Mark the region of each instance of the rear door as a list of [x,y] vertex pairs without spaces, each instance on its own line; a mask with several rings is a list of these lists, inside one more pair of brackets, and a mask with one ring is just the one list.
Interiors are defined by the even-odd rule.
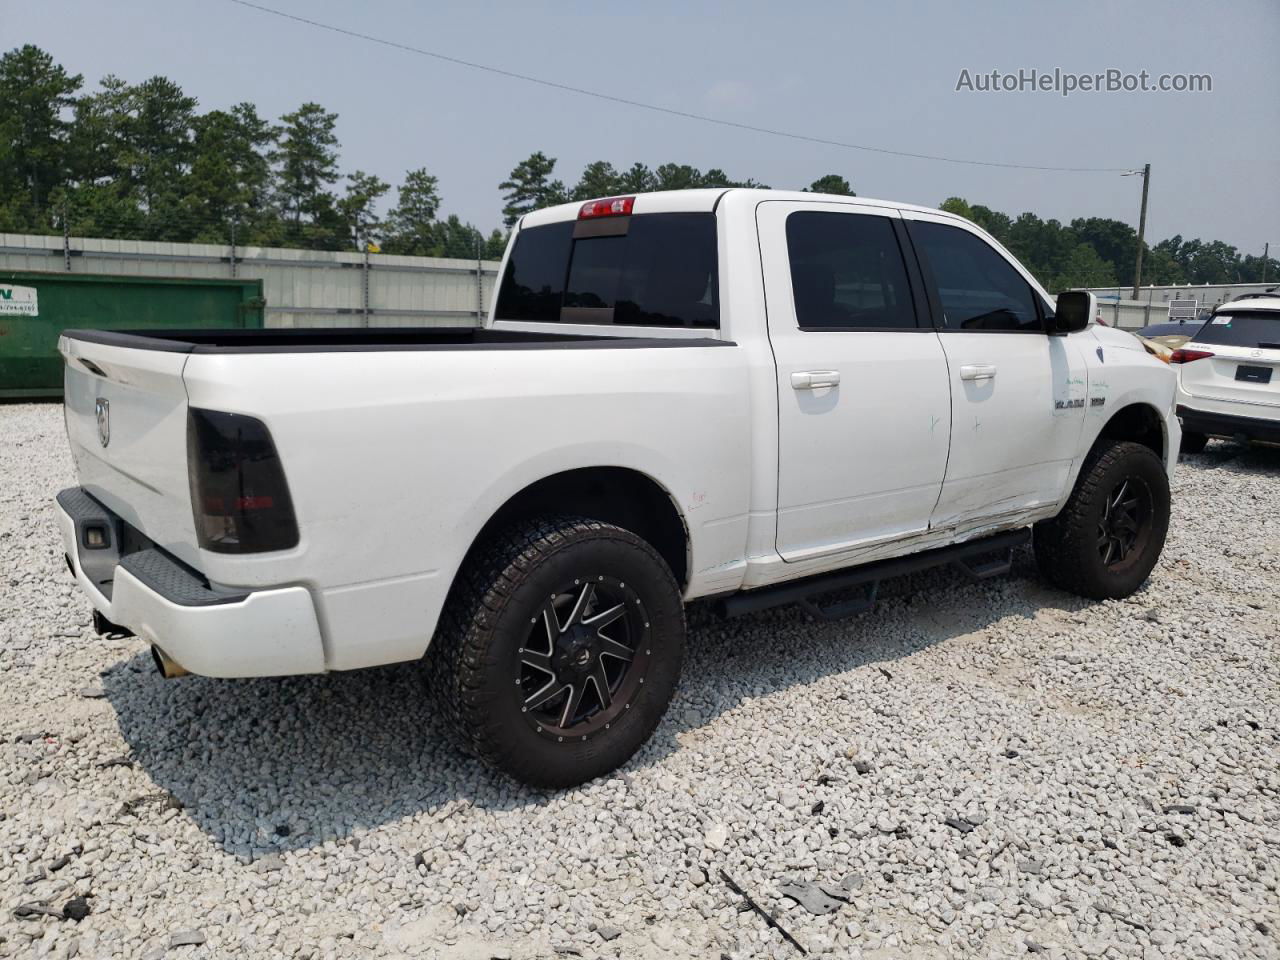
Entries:
[[188,563],[198,565],[186,459],[187,394],[181,377],[188,354],[161,349],[143,349],[62,337],[59,345],[65,361],[65,424],[81,487],[136,529]]
[[1178,371],[1183,391],[1191,397],[1253,405],[1262,408],[1251,414],[1242,410],[1242,414],[1273,418],[1277,413],[1266,408],[1280,408],[1280,311],[1233,309],[1227,307],[1215,314],[1183,348],[1189,351],[1202,351],[1212,354],[1181,365]]
[[1085,332],[1052,337],[1045,334],[1044,317],[1051,308],[1021,268],[973,227],[954,219],[910,211],[903,214],[925,279],[949,368],[952,401],[950,454],[944,484],[931,525],[941,528],[966,528],[1028,514],[1058,502],[1066,487],[1081,437],[1087,393],[1087,368],[1079,343]]
[[926,530],[945,474],[950,424],[950,391],[945,358],[935,331],[924,321],[923,289],[903,253],[905,237],[896,211],[853,203],[765,201],[757,209],[770,339],[776,362],[779,427],[777,550],[786,561],[797,561],[906,537]]

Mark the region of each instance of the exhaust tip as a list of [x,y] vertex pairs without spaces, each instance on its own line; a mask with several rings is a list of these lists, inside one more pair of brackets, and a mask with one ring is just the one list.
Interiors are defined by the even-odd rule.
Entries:
[[189,675],[189,671],[173,660],[160,648],[153,644],[150,648],[152,656],[158,672],[161,676],[167,679],[175,678]]

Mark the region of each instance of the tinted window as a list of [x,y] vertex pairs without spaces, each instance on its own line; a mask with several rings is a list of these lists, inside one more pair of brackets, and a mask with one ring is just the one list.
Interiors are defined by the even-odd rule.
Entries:
[[718,323],[715,216],[711,214],[652,214],[631,216],[626,223],[611,224],[613,235],[575,236],[576,221],[533,227],[519,232],[502,281],[495,313],[497,319],[659,326],[717,327]]
[[500,289],[496,315],[500,319],[538,321],[558,321],[561,307],[574,226],[572,221],[541,226],[521,231],[509,258]]
[[913,242],[927,272],[931,273],[939,295],[946,328],[970,330],[1042,330],[1031,287],[1011,265],[987,243],[977,236],[959,228],[927,222],[911,222],[909,228]]
[[1247,312],[1238,311],[1218,313],[1192,337],[1194,342],[1255,348],[1280,349],[1280,313],[1259,311]]
[[785,224],[797,323],[803,328],[865,328],[898,329],[916,326],[913,305],[900,249],[889,218],[848,213],[807,211],[790,214]]

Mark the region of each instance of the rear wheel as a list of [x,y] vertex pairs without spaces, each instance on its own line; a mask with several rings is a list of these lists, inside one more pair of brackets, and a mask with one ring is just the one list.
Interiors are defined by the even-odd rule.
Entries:
[[1204,450],[1209,439],[1207,435],[1203,433],[1191,431],[1183,431],[1180,447],[1181,453],[1198,454]]
[[496,536],[469,560],[450,598],[429,658],[436,697],[460,739],[489,764],[532,786],[566,787],[600,776],[625,762],[649,737],[666,710],[678,680],[684,645],[684,613],[679,588],[666,563],[649,544],[623,528],[585,518],[553,517],[527,523]]
[[1151,449],[1133,442],[1118,442],[1092,453],[1084,464],[1070,499],[1059,515],[1034,527],[1034,550],[1041,572],[1050,582],[1073,593],[1095,599],[1127,597],[1146,580],[1160,555],[1169,524],[1170,494],[1163,463]]

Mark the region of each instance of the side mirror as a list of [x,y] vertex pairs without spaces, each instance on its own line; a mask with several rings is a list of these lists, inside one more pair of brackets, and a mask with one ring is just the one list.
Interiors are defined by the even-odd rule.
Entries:
[[1058,294],[1055,315],[1047,320],[1048,332],[1052,335],[1063,335],[1085,329],[1097,314],[1097,300],[1094,294],[1082,291],[1069,291]]

